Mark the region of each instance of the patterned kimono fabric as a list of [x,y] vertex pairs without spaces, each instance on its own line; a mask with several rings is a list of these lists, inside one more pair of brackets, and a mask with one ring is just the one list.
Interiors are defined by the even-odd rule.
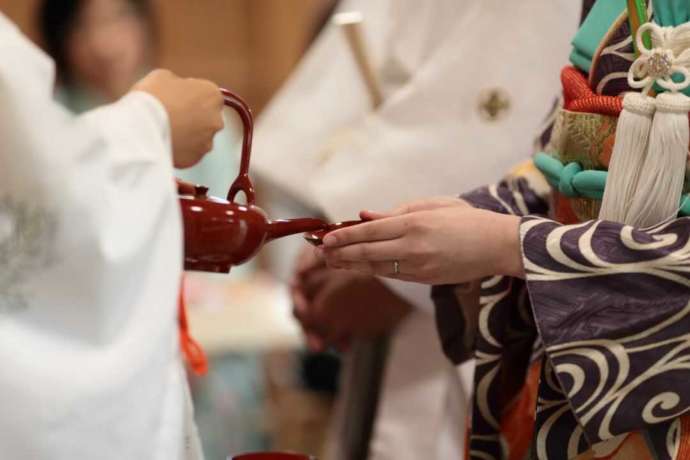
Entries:
[[[476,190],[462,196],[476,207],[522,216],[520,231],[527,280],[498,276],[482,281],[477,308],[467,286],[438,286],[433,289],[439,333],[446,354],[458,364],[471,355],[476,359],[475,390],[467,459],[576,459],[657,460],[690,459],[690,217],[690,200],[683,199],[690,190],[687,175],[678,215],[647,229],[598,219],[608,169],[616,139],[617,122],[623,108],[623,94],[635,90],[628,83],[628,72],[635,58],[625,0],[597,0],[573,42],[572,66],[562,72],[563,100],[547,124],[541,139],[544,153],[511,173],[503,183]],[[657,0],[648,5],[649,18],[660,26],[678,26],[690,21],[690,0]]]

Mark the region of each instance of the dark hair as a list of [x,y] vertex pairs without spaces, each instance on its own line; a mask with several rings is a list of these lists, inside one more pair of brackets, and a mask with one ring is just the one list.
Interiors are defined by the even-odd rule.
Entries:
[[[71,74],[67,59],[67,43],[68,39],[87,0],[43,0],[38,11],[38,27],[45,50],[56,62],[58,79],[64,82],[69,82]],[[147,23],[153,30],[150,4],[148,0],[127,0],[135,10]]]

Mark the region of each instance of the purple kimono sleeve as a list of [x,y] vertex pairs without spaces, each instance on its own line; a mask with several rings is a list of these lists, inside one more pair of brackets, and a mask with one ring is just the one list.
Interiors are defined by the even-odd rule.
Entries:
[[570,442],[576,444],[585,441],[591,444],[625,433],[644,429],[690,412],[690,261],[690,218],[684,218],[644,231],[612,222],[596,221],[566,226],[539,217],[524,217],[520,229],[528,290],[535,319],[546,353],[571,410],[578,424]]
[[508,178],[497,184],[479,188],[465,194],[460,197],[476,208],[492,211],[503,214],[509,214],[521,216],[532,215],[546,215],[548,211],[548,202],[534,190],[530,185],[527,179],[521,177],[517,178]]
[[[442,348],[447,357],[456,365],[461,363],[473,355],[476,325],[476,316],[461,307],[458,292],[463,290],[463,286],[449,285],[435,286],[432,290],[432,295],[436,308],[436,321]],[[475,207],[505,214],[513,214],[523,216],[529,214],[546,214],[548,207],[547,202],[534,191],[525,178],[508,178],[497,184],[481,187],[465,194],[460,197]],[[518,283],[513,283],[514,288],[518,289]]]

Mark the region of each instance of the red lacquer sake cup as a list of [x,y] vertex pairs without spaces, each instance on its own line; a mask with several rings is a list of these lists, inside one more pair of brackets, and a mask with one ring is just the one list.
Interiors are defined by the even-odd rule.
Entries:
[[304,239],[311,244],[317,247],[323,245],[323,238],[329,233],[339,229],[356,225],[366,222],[365,220],[355,220],[351,221],[347,221],[328,225],[327,228],[310,232],[304,234]]
[[228,460],[317,460],[316,457],[300,454],[291,453],[271,452],[262,452],[260,453],[252,453],[242,454],[237,456],[229,457]]

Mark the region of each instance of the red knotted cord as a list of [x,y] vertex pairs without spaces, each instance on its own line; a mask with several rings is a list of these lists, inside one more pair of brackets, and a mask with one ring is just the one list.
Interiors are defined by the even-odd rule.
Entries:
[[561,80],[563,88],[564,104],[564,108],[569,111],[601,114],[615,117],[619,116],[623,108],[623,102],[622,97],[597,95],[592,91],[584,74],[574,67],[568,66],[563,69],[561,73]]

